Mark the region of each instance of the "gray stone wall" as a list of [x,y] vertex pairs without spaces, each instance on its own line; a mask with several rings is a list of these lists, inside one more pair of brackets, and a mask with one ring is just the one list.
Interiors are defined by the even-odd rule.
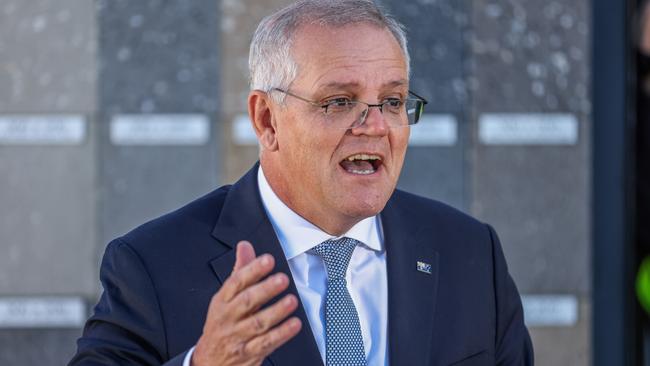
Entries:
[[[413,70],[411,88],[430,100],[425,113],[451,113],[457,120],[457,142],[446,146],[411,146],[400,183],[400,187],[452,204],[493,225],[499,233],[512,274],[522,294],[532,301],[525,302],[538,365],[586,365],[590,363],[591,280],[589,222],[590,198],[590,62],[589,58],[590,10],[587,1],[514,2],[441,0],[407,2],[381,1],[408,27]],[[485,117],[490,115],[520,119],[519,126],[526,127],[522,117],[570,119],[577,131],[575,141],[549,141],[541,143],[523,139],[502,143],[486,141],[481,134]],[[417,125],[412,128],[412,136],[425,132]],[[575,306],[558,305],[558,296]],[[556,296],[545,302],[540,303],[540,296]]]
[[[99,258],[108,240],[223,183],[234,181],[257,160],[258,146],[237,133],[246,120],[248,40],[261,17],[291,1],[154,1],[98,0],[23,1],[6,0],[0,6],[0,177],[0,286],[0,306],[10,299],[81,299],[85,316],[100,292],[97,276]],[[429,100],[424,123],[412,128],[412,139],[399,188],[447,202],[495,226],[500,235],[513,277],[524,296],[559,295],[578,301],[574,309],[528,302],[529,319],[538,365],[589,365],[591,315],[589,211],[590,180],[589,10],[588,1],[505,2],[457,0],[411,1],[381,0],[408,28],[412,61],[412,89]],[[72,321],[65,326],[44,325],[28,327],[0,325],[0,364],[24,365],[63,364],[73,352],[80,325]],[[486,116],[519,118],[517,126],[527,128],[520,115],[569,118],[577,129],[574,140],[508,143],[489,141],[482,135]],[[57,118],[82,118],[84,130],[71,141],[3,140],[3,121],[35,117],[50,121]],[[120,121],[127,125],[120,135]]]
[[[217,149],[221,126],[218,122],[220,100],[219,45],[219,7],[216,1],[203,0],[182,2],[147,1],[98,1],[97,16],[99,27],[98,57],[101,61],[98,86],[100,151],[98,165],[101,235],[101,242],[106,242],[145,221],[186,203],[216,186],[219,168]],[[183,122],[183,116],[188,114],[206,117],[209,121],[209,132],[206,140],[188,144],[175,141],[152,145],[142,142],[122,142],[110,137],[116,118],[120,116],[135,116],[134,124],[140,122],[136,117],[162,114]]]
[[[469,94],[465,86],[466,73],[464,35],[469,24],[469,1],[412,2],[386,1],[388,8],[407,27],[412,71],[410,88],[429,101],[425,113],[433,115],[446,115],[454,119],[457,132],[456,140],[445,144],[432,143],[409,147],[399,187],[408,191],[435,198],[462,209],[468,209],[470,201],[469,189],[465,164],[470,140],[470,136],[467,121],[467,106]],[[411,135],[418,135],[420,130],[418,125],[411,130]]]
[[[83,116],[88,129],[80,142],[62,146],[50,144],[0,144],[0,228],[0,297],[43,295],[51,296],[77,294],[94,295],[97,291],[96,267],[97,219],[95,160],[97,142],[94,133],[93,122],[96,105],[95,95],[97,62],[96,53],[97,36],[92,3],[84,0],[30,1],[9,0],[0,3],[0,117],[8,115],[52,115],[71,114]],[[54,364],[63,364],[73,351],[78,329],[14,329],[3,327],[0,331],[0,364],[13,365]]]
[[[64,364],[74,351],[81,324],[70,318],[62,325],[45,324],[42,317],[60,318],[76,308],[54,308],[51,304],[62,296],[82,301],[84,318],[99,296],[98,263],[105,244],[111,239],[214,188],[217,184],[220,163],[218,154],[220,86],[219,74],[220,14],[219,3],[211,1],[175,2],[85,1],[66,0],[57,2],[41,1],[6,1],[0,4],[0,120],[17,119],[19,124],[36,115],[46,123],[46,133],[35,128],[23,133],[14,125],[9,132],[24,137],[19,142],[0,139],[0,182],[0,250],[7,255],[0,255],[0,304],[27,323],[0,326],[0,364],[23,365]],[[124,142],[115,137],[114,119],[126,115],[137,125],[141,116],[162,115],[182,123],[188,115],[205,122],[204,137],[192,142],[168,141],[163,145],[136,140]],[[57,134],[51,119],[70,115],[83,117],[84,132],[79,141],[38,142],[38,133]],[[149,128],[163,138],[176,130]],[[50,308],[36,308],[33,301],[44,301]],[[24,301],[19,307],[14,299]]]
[[468,48],[473,58],[471,77],[474,88],[471,107],[476,131],[480,128],[477,124],[485,113],[535,113],[542,114],[561,113],[575,116],[579,128],[575,144],[560,145],[553,144],[504,146],[475,143],[471,157],[472,197],[471,212],[498,228],[511,271],[522,294],[559,294],[575,296],[579,303],[577,324],[569,326],[532,328],[532,335],[536,346],[538,363],[542,365],[589,365],[590,293],[590,239],[589,235],[590,185],[590,160],[589,45],[589,7],[587,1],[563,1],[546,2],[526,1],[508,3],[484,1],[474,2]]

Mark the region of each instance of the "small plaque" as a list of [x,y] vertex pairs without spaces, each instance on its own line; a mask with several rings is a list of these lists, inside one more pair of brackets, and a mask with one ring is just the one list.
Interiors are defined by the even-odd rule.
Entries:
[[423,114],[417,124],[411,127],[409,145],[414,146],[452,146],[456,144],[458,139],[457,124],[456,118],[452,115],[444,114]]
[[232,137],[235,144],[240,145],[258,145],[258,140],[248,115],[246,114],[240,114],[233,119],[232,132]]
[[575,296],[567,295],[524,295],[522,298],[526,325],[531,326],[574,326],[578,320],[578,301]]
[[110,126],[110,140],[115,145],[196,145],[205,145],[209,139],[209,120],[206,115],[196,114],[126,114],[113,117]]
[[0,328],[75,328],[83,325],[87,316],[86,311],[86,307],[82,299],[77,297],[5,297],[0,299]]
[[0,144],[11,145],[77,145],[84,141],[86,134],[86,122],[83,116],[79,115],[2,115],[0,118]]
[[578,122],[575,116],[570,114],[505,114],[485,114],[479,117],[479,139],[481,143],[488,145],[575,145],[578,140]]

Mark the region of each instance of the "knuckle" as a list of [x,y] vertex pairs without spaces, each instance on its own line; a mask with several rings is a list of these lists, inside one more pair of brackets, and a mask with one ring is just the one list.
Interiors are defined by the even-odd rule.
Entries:
[[237,291],[241,290],[243,287],[243,280],[239,274],[235,273],[233,273],[229,279],[229,280],[231,283],[233,288]]
[[253,299],[251,294],[249,291],[245,291],[241,293],[241,298],[242,304],[246,309],[250,309],[252,307]]
[[244,343],[238,342],[239,343],[235,343],[229,350],[229,353],[231,357],[236,358],[242,358],[246,356],[246,352],[245,345]]
[[266,353],[272,350],[273,346],[274,343],[272,338],[269,336],[270,337],[265,337],[261,340],[260,344],[260,348],[263,353]]
[[255,315],[252,317],[253,325],[253,329],[258,333],[260,333],[266,330],[266,324],[263,320],[260,315]]

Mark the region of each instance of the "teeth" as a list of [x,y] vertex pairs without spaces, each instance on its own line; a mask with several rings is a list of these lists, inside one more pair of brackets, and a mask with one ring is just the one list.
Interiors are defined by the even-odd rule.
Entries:
[[374,170],[350,170],[349,172],[356,174],[365,175],[371,174],[374,173]]
[[349,156],[349,157],[345,159],[349,161],[360,160],[380,160],[380,157],[376,155],[357,154],[355,155]]

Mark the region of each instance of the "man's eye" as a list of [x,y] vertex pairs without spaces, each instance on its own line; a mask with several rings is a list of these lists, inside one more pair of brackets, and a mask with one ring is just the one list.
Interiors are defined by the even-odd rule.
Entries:
[[330,107],[342,107],[350,105],[351,100],[347,98],[334,98],[336,99],[332,99],[325,102],[324,105]]
[[326,113],[331,113],[344,112],[350,110],[354,103],[354,102],[347,98],[335,98],[327,101],[322,104],[322,109],[323,107]]
[[400,99],[393,98],[385,100],[385,106],[386,106],[391,109],[398,109],[402,107],[403,103],[404,102]]

